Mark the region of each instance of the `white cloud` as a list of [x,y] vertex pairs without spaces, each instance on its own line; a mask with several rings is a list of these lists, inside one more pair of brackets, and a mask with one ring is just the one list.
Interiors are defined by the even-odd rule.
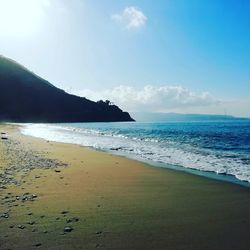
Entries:
[[124,109],[131,111],[146,111],[163,112],[172,110],[180,108],[185,109],[195,107],[203,107],[213,105],[220,103],[217,99],[211,96],[208,92],[196,93],[189,90],[180,86],[167,86],[155,87],[151,85],[148,85],[140,89],[135,88],[130,86],[125,86],[121,85],[112,89],[110,89],[98,92],[89,90],[79,91],[74,93],[88,98],[94,100],[107,99],[113,102]]
[[111,18],[113,20],[124,25],[128,29],[138,29],[142,27],[146,24],[147,18],[143,12],[136,7],[132,6],[128,6],[130,7],[127,7],[119,14],[112,15]]

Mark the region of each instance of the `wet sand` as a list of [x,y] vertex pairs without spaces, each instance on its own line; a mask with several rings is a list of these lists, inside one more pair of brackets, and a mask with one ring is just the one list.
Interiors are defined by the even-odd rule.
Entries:
[[76,145],[57,143],[21,135],[17,127],[1,124],[0,129],[1,136],[0,143],[0,249],[154,249],[250,249],[250,189],[232,184],[226,183],[175,171],[151,167],[139,162],[97,151]]

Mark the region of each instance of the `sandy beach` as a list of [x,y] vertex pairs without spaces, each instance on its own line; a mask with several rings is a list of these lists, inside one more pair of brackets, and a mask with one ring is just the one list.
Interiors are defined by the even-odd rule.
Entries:
[[249,249],[250,243],[250,189],[237,185],[209,179],[171,170],[152,167],[136,161],[102,152],[96,151],[77,145],[57,143],[22,135],[17,126],[1,124],[0,129],[1,136],[0,149],[0,249]]

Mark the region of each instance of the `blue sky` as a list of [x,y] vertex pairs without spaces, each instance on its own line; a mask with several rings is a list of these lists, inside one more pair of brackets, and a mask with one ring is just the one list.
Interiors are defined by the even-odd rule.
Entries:
[[[250,116],[250,1],[244,0],[235,1],[229,0],[161,0],[156,1],[140,0],[136,1],[114,0],[36,0],[0,0],[0,8],[5,14],[0,15],[0,53],[16,60],[48,80],[53,84],[73,93],[94,99],[109,98],[126,110],[193,113],[225,113],[242,116]],[[19,9],[16,13],[12,9]]]

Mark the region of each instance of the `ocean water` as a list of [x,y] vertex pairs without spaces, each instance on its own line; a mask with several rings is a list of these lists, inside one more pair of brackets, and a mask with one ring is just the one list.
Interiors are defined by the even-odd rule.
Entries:
[[124,155],[141,161],[148,162],[156,166],[167,167],[190,172],[218,179],[227,180],[250,186],[250,120],[231,120],[233,121],[187,122],[151,123],[130,122],[122,123],[77,123],[55,124],[23,124],[21,129],[23,134],[29,135],[42,138],[53,141],[78,144],[89,147],[110,152],[115,154]]

